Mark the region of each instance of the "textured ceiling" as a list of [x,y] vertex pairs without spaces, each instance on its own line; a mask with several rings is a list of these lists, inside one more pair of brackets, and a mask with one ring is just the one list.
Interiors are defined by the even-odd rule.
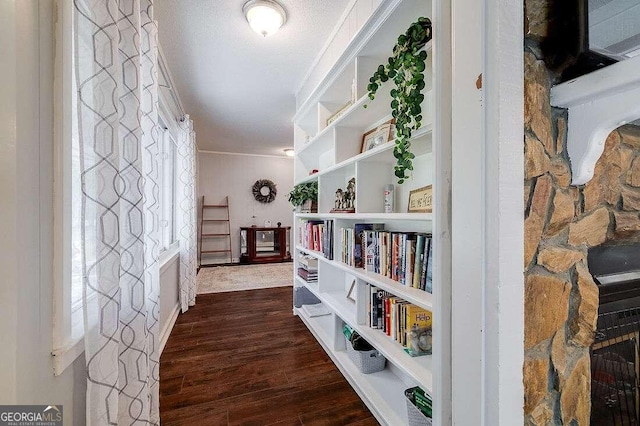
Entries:
[[287,22],[275,35],[263,38],[251,30],[242,13],[242,7],[246,0],[155,0],[155,14],[159,27],[159,39],[179,94],[186,111],[194,121],[199,149],[230,152],[283,155],[283,149],[293,146],[293,128],[291,120],[295,112],[295,91],[328,37],[349,2],[345,0],[280,0],[287,13]]

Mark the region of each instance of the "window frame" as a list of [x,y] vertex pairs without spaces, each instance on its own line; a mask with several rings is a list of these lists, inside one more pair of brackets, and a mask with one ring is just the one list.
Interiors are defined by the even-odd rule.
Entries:
[[[174,251],[176,247],[179,243],[177,221],[177,216],[178,212],[177,205],[178,169],[179,158],[180,159],[178,138],[179,132],[179,126],[178,122],[168,110],[166,100],[159,89],[158,116],[159,123],[162,127],[162,146],[159,153],[164,154],[166,139],[170,139],[174,145],[175,151],[175,155],[173,165],[174,171],[173,176],[174,180],[173,189],[173,197],[174,203],[172,203],[173,213],[173,241],[165,246],[163,225],[164,217],[163,206],[164,194],[161,191],[160,198],[161,202],[159,215],[160,225],[160,238],[161,242],[160,255],[161,265],[167,251]],[[159,171],[159,190],[163,191],[162,182],[163,178],[160,174],[165,171],[163,166]],[[162,162],[165,159],[161,158]]]
[[82,309],[73,309],[71,301],[72,294],[72,172],[73,104],[74,100],[73,43],[73,0],[64,0],[59,3],[55,32],[56,45],[54,87],[54,183],[53,188],[54,216],[54,245],[53,346],[52,350],[54,374],[59,376],[84,350],[84,321]]
[[[162,136],[162,145],[160,167],[159,173],[160,177],[158,184],[160,192],[160,210],[159,214],[160,223],[161,243],[160,254],[167,250],[178,240],[177,235],[177,206],[176,202],[177,194],[177,174],[178,152],[178,145],[175,137],[169,129],[164,129]],[[171,162],[167,161],[168,157],[172,155],[167,152],[171,146],[173,158]],[[169,220],[165,216],[168,204],[171,211]],[[170,193],[170,197],[165,196],[170,192],[165,188],[165,184],[171,184]],[[173,170],[169,171],[167,167],[170,164]],[[164,234],[169,231],[169,235]],[[170,176],[166,175],[170,172]]]

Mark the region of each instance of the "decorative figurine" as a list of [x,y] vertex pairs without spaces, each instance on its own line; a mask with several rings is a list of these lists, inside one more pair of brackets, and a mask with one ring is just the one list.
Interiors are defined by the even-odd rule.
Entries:
[[347,206],[344,208],[356,210],[355,209],[355,178],[351,178],[348,183],[347,188]]
[[335,195],[334,208],[329,212],[336,213],[355,213],[355,178],[351,178],[348,182],[347,188],[345,192],[340,188],[336,189]]
[[335,203],[334,208],[332,211],[336,210],[340,210],[343,208],[344,194],[342,189],[338,188],[336,191],[335,196]]

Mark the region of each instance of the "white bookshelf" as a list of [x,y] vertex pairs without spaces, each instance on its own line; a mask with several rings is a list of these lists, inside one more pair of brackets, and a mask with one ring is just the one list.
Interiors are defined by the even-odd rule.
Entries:
[[[318,213],[295,213],[294,218],[294,287],[304,287],[321,300],[332,314],[309,319],[299,308],[293,310],[309,329],[348,381],[381,423],[394,426],[408,424],[404,390],[417,384],[433,397],[434,404],[434,425],[450,425],[450,311],[450,275],[445,270],[450,261],[450,214],[447,200],[451,190],[448,142],[437,140],[450,133],[438,129],[438,123],[447,122],[439,115],[436,85],[439,81],[433,70],[443,69],[436,52],[437,21],[432,10],[442,10],[430,1],[406,0],[384,0],[374,11],[327,74],[305,99],[300,99],[294,121],[294,184],[318,181]],[[421,16],[430,18],[434,26],[434,40],[424,47],[428,54],[423,106],[423,126],[413,133],[411,150],[415,155],[413,176],[399,186],[392,170],[396,161],[393,155],[393,141],[361,153],[362,135],[391,118],[389,91],[392,83],[383,84],[373,101],[368,100],[366,88],[370,77],[378,65],[386,62],[398,37]],[[428,232],[433,234],[434,259],[433,294],[407,286],[381,275],[340,262],[340,228],[352,228],[356,223],[385,223],[385,230],[403,232]],[[367,285],[373,285],[433,313],[433,356],[410,357],[401,345],[381,331],[367,327]],[[361,374],[347,356],[342,329],[343,324],[348,324],[387,358],[387,367],[379,373]],[[299,223],[308,220],[333,220],[334,260],[326,259],[322,253],[305,248],[300,244]],[[435,213],[407,213],[409,191],[433,184]],[[346,189],[347,181],[356,177],[356,213],[331,213],[337,188]],[[301,255],[309,255],[318,259],[318,283],[308,283],[296,275]],[[395,213],[383,213],[383,190],[386,183],[395,185]],[[353,102],[338,119],[327,125],[326,120],[349,101]],[[345,297],[352,280],[356,281],[355,302]]]

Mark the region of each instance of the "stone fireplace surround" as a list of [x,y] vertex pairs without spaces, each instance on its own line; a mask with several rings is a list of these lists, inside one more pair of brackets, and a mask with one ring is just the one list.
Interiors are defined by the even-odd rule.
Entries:
[[525,215],[525,256],[524,263],[525,285],[525,360],[523,368],[525,392],[524,411],[526,425],[589,425],[590,411],[590,368],[589,347],[593,342],[598,310],[598,289],[587,267],[587,249],[606,243],[640,241],[640,129],[633,126],[624,126],[612,132],[607,139],[604,153],[596,165],[594,178],[582,187],[570,186],[571,175],[566,147],[567,118],[566,111],[552,108],[549,99],[550,88],[559,75],[547,67],[539,44],[548,33],[551,0],[526,0],[525,5],[525,127],[524,131],[525,169],[524,193]]

